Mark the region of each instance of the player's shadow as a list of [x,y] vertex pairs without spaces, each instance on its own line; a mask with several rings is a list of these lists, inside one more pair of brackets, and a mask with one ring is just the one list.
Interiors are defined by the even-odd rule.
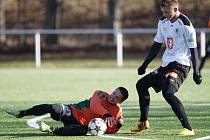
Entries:
[[[50,135],[47,133],[15,133],[17,134],[11,133],[3,133],[5,134],[0,134],[0,137],[6,137],[15,138],[19,138],[23,137],[21,138],[33,137],[42,136],[47,137],[56,136],[54,135]],[[76,136],[77,138],[77,135],[73,136],[75,137]],[[65,136],[60,136],[63,137],[67,137]],[[89,136],[91,135],[87,135],[85,136]]]
[[51,136],[49,134],[41,133],[15,133],[17,134],[11,133],[3,133],[5,134],[0,134],[0,137],[5,137],[3,136],[7,137],[5,136],[14,138],[21,137],[30,137],[43,136]]
[[[141,133],[134,133],[128,132],[126,133],[118,133],[114,135],[116,136],[140,136]],[[168,135],[173,136],[171,135],[176,135],[178,134],[173,134],[169,133],[167,134],[164,132],[160,133],[160,131],[157,135],[157,133],[150,133],[150,135],[155,135],[153,136],[158,135]]]
[[115,136],[138,136],[140,134],[136,133],[128,132],[123,132],[125,133],[117,132],[119,133],[115,134]]

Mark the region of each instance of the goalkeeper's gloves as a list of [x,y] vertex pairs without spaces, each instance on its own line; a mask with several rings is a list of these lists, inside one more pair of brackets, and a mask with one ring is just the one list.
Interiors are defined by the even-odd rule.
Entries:
[[114,125],[116,125],[117,122],[115,118],[111,116],[113,115],[109,114],[106,114],[102,116],[105,118],[105,121],[108,127],[109,125],[110,127]]
[[124,122],[123,118],[121,118],[117,120],[116,128],[117,126],[117,128],[121,128],[122,127]]

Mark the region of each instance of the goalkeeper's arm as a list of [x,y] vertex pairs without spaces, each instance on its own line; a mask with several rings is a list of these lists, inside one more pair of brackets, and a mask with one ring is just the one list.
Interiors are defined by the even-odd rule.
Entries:
[[108,134],[112,134],[118,132],[116,131],[120,131],[118,130],[123,126],[123,122],[124,122],[123,118],[121,118],[117,120],[116,124],[115,124],[111,126],[107,126],[107,130],[106,133]]

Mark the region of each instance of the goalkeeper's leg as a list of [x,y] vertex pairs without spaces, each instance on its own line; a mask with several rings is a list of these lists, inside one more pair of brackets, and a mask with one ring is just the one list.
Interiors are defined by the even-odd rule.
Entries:
[[79,125],[71,125],[67,126],[58,128],[53,128],[52,134],[60,136],[82,136],[86,135],[88,131],[88,127],[87,126]]
[[21,118],[22,117],[31,115],[40,116],[45,114],[50,113],[52,118],[55,120],[60,121],[62,110],[63,110],[62,105],[58,104],[43,104],[34,106],[33,107],[26,110],[22,110],[17,113],[16,116],[17,118]]
[[83,125],[70,125],[62,127],[52,127],[47,124],[43,122],[39,122],[39,127],[40,131],[45,132],[46,132],[52,135],[65,136],[81,136],[86,135],[88,131],[88,127]]

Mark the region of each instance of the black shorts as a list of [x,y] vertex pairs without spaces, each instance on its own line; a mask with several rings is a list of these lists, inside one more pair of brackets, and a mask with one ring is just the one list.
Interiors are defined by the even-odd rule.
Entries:
[[63,121],[64,126],[73,125],[80,125],[79,123],[74,116],[71,110],[70,106],[63,104],[54,104],[53,107],[56,108],[55,111],[54,115],[51,117],[58,121],[59,119],[62,123]]
[[169,72],[175,72],[179,75],[178,76],[175,80],[175,86],[177,92],[179,88],[186,78],[190,70],[190,66],[186,66],[174,61],[174,62],[169,63],[166,67],[162,67],[162,66],[150,73],[144,77],[145,84],[149,84],[148,87],[153,87],[153,88],[157,94],[159,92],[165,87],[166,74]]

